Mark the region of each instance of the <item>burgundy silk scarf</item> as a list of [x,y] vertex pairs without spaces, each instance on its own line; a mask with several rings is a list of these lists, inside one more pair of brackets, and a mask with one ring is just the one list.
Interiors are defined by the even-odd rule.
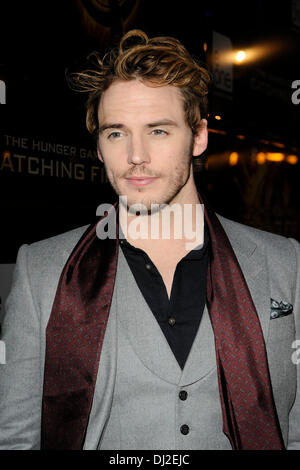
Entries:
[[[94,392],[102,346],[112,299],[116,273],[119,243],[118,238],[118,211],[113,210],[85,232],[75,247],[62,271],[46,332],[46,349],[42,413],[41,448],[79,450],[83,448]],[[241,269],[223,227],[205,200],[205,219],[208,225],[211,241],[211,251],[207,279],[207,303],[215,338],[219,390],[223,417],[223,431],[229,439],[234,450],[283,450],[284,445],[273,397],[264,339],[257,313]],[[117,239],[98,239],[96,229],[98,223],[107,224],[107,217],[114,217]],[[199,201],[203,203],[203,197],[199,194]]]

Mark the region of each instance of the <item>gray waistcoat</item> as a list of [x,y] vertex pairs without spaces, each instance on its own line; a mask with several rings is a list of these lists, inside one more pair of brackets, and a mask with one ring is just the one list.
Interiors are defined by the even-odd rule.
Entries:
[[[179,450],[200,449],[232,449],[229,441],[222,431],[222,417],[217,380],[216,361],[213,333],[206,306],[204,311],[200,326],[183,370],[179,366],[160,327],[142,295],[137,285],[121,249],[120,248],[116,281],[109,318],[101,355],[93,403],[84,448],[101,450],[146,449],[154,450],[159,449]],[[178,397],[181,390],[188,392],[185,401]],[[185,435],[181,431],[183,424],[188,431]]]

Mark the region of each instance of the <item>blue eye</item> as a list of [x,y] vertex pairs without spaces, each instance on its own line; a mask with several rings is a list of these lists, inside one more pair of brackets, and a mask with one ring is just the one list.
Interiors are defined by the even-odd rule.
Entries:
[[155,129],[151,132],[154,133],[156,135],[167,135],[167,132],[161,129]]
[[116,132],[113,132],[108,135],[108,139],[112,139],[113,140],[121,136],[122,134],[122,133],[118,131],[114,131]]

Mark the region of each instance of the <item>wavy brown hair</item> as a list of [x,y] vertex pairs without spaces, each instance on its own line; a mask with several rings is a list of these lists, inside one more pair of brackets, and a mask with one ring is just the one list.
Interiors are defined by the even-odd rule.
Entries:
[[68,79],[70,86],[77,91],[88,93],[86,120],[87,129],[90,133],[98,134],[98,108],[102,93],[116,80],[130,80],[137,77],[153,86],[159,86],[172,85],[180,88],[184,101],[184,109],[187,123],[194,134],[197,129],[201,119],[207,116],[207,96],[211,81],[211,77],[205,66],[192,57],[179,40],[171,37],[155,37],[151,39],[141,30],[133,30],[126,33],[122,38],[119,45],[113,48],[102,57],[96,51],[89,56],[92,67],[83,71],[69,74]]

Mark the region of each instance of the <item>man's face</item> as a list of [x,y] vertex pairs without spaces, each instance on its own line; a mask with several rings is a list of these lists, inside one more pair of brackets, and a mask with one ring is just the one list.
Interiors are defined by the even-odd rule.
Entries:
[[205,120],[200,135],[194,137],[185,120],[183,101],[180,91],[175,86],[150,87],[138,80],[134,79],[130,81],[116,81],[104,92],[99,103],[98,116],[100,130],[98,156],[104,163],[109,181],[119,196],[127,196],[128,206],[141,203],[151,210],[151,204],[167,204],[175,202],[187,202],[194,183],[192,169],[192,155],[199,155],[206,147],[207,130]]

